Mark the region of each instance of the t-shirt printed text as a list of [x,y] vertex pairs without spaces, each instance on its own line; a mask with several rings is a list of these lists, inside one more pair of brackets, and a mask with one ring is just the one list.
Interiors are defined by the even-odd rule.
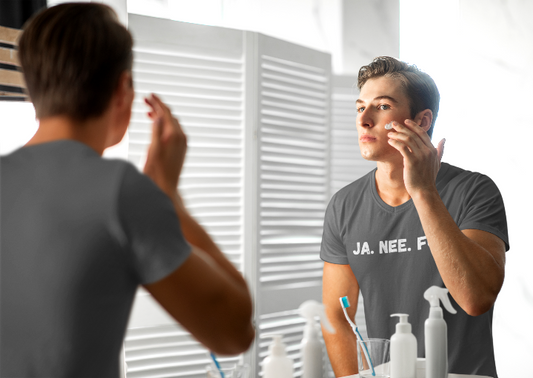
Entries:
[[[402,253],[407,252],[411,252],[412,248],[407,246],[407,239],[404,238],[400,239],[395,239],[379,241],[379,254]],[[361,244],[361,242],[356,242],[356,249],[352,250],[354,255],[370,255],[374,254],[374,250],[370,248],[369,244],[366,241]],[[416,250],[421,251],[424,246],[427,246],[427,240],[426,236],[418,236],[416,243]]]

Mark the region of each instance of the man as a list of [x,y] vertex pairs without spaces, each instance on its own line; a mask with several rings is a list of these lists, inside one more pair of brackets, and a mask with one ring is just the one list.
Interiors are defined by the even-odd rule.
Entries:
[[176,190],[186,150],[186,136],[166,105],[155,94],[146,99],[153,124],[153,135],[143,175],[127,162],[101,158],[103,150],[121,141],[129,124],[134,94],[132,83],[132,38],[109,7],[96,3],[60,4],[40,13],[25,28],[19,44],[19,55],[28,89],[40,123],[38,131],[26,146],[1,159],[1,334],[0,377],[119,377],[119,354],[136,289],[141,283],[176,320],[209,349],[221,354],[237,354],[246,350],[255,336],[251,321],[252,303],[245,281],[204,230],[188,213]]
[[[443,311],[448,326],[449,368],[450,373],[496,376],[491,329],[494,303],[504,280],[505,252],[509,249],[505,212],[501,196],[493,181],[481,174],[467,171],[441,162],[444,146],[444,139],[434,148],[430,139],[438,112],[440,96],[433,80],[415,67],[389,57],[379,57],[359,71],[358,84],[360,95],[356,102],[359,144],[363,158],[377,162],[377,168],[336,193],[330,203],[326,213],[321,255],[325,262],[323,274],[323,298],[329,318],[338,331],[335,335],[324,333],[329,356],[337,377],[356,374],[356,338],[343,315],[339,297],[348,296],[351,304],[347,311],[353,319],[356,310],[359,291],[363,294],[368,337],[389,339],[394,332],[395,320],[389,316],[394,313],[407,313],[418,343],[418,357],[424,357],[424,322],[429,312],[429,305],[423,298],[424,291],[433,285],[447,288],[458,313],[453,315]],[[384,127],[392,122],[391,131]]]

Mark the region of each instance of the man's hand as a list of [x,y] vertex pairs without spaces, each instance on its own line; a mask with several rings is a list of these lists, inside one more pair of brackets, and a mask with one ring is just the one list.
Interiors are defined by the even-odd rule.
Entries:
[[184,161],[187,148],[187,139],[178,121],[172,114],[170,110],[156,95],[152,94],[149,98],[145,98],[146,104],[151,108],[147,116],[153,121],[152,134],[152,140],[149,148],[146,162],[144,168],[144,173],[148,176],[166,193],[171,197],[175,194]]
[[434,147],[426,131],[415,122],[409,119],[405,119],[405,125],[393,121],[392,125],[395,132],[391,131],[388,135],[389,139],[389,144],[395,148],[402,154],[404,162],[404,169],[403,174],[405,187],[411,197],[413,197],[428,190],[432,190],[436,191],[436,178],[439,170],[444,148],[445,138],[440,141],[437,148]]

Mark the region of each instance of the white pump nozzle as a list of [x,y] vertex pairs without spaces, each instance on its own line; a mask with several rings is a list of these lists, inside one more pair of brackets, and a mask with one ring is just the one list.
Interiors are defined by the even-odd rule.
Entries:
[[329,321],[326,315],[324,305],[313,300],[309,300],[304,302],[300,305],[299,309],[301,316],[307,319],[309,325],[313,323],[315,315],[320,318],[321,323],[329,333],[336,333],[334,328]]
[[396,332],[399,333],[410,333],[412,328],[410,323],[408,321],[408,314],[401,314],[397,313],[399,314],[393,314],[389,316],[394,317],[399,317],[399,321],[396,325]]
[[424,298],[429,302],[431,307],[440,307],[439,299],[447,310],[447,311],[455,315],[457,312],[452,306],[448,296],[448,289],[444,288],[441,288],[437,286],[432,286],[426,290],[424,294]]
[[263,334],[259,337],[262,338],[273,338],[273,342],[271,343],[269,347],[269,351],[271,356],[286,356],[286,349],[285,345],[282,340],[282,335],[278,334]]

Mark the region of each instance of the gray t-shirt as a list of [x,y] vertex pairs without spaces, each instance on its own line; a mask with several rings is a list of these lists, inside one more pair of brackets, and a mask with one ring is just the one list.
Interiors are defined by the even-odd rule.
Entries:
[[156,282],[177,269],[189,257],[190,249],[182,234],[179,222],[171,201],[148,177],[138,172],[134,166],[124,161],[103,159],[94,150],[79,142],[63,140],[22,148],[0,159],[1,208],[0,301],[0,377],[84,377],[99,378],[119,376],[119,355],[137,285]]
[[[423,297],[424,291],[432,285],[445,287],[429,248],[416,208],[411,200],[397,207],[388,206],[378,195],[375,182],[375,169],[365,176],[342,189],[334,195],[327,208],[321,250],[321,258],[329,263],[350,265],[358,282],[363,296],[368,336],[389,339],[395,332],[396,318],[389,318],[393,313],[407,313],[418,343],[418,357],[424,357],[424,323],[429,314],[429,304]],[[460,230],[475,229],[490,232],[504,241],[507,251],[509,247],[505,211],[501,193],[491,179],[484,175],[468,171],[443,163],[436,179],[437,188],[444,203]],[[449,373],[486,375],[497,377],[494,359],[492,332],[493,309],[477,317],[468,316],[450,296],[452,304],[458,313],[453,315],[443,310],[448,329]]]

